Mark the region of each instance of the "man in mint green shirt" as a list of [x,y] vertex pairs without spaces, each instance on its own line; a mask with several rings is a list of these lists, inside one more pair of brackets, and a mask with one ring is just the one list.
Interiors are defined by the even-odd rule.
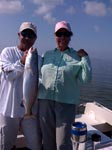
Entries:
[[54,50],[48,51],[45,54],[43,60],[43,64],[41,68],[42,79],[40,84],[39,87],[39,91],[38,95],[39,101],[38,100],[39,109],[38,116],[39,114],[40,127],[42,132],[43,142],[43,146],[44,150],[72,150],[70,136],[71,138],[71,125],[74,120],[75,116],[75,107],[79,102],[79,98],[80,94],[79,89],[79,81],[83,83],[87,83],[87,82],[91,81],[91,77],[92,71],[88,54],[82,49],[81,48],[78,52],[68,46],[71,39],[72,33],[70,25],[65,21],[61,21],[56,24],[55,29],[55,37],[57,45],[58,46]]

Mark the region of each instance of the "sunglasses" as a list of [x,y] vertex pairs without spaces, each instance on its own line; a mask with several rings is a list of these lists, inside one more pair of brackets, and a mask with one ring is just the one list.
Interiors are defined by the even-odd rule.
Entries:
[[26,31],[22,31],[21,34],[22,36],[26,38],[27,36],[29,39],[33,39],[36,38],[36,34],[32,32],[30,33]]
[[70,37],[71,35],[71,33],[69,32],[57,32],[54,34],[58,37],[62,37],[62,36],[66,37]]

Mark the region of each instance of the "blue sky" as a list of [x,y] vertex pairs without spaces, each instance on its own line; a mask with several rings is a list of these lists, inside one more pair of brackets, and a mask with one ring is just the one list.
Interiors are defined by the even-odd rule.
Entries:
[[4,47],[17,45],[18,41],[18,37],[17,35],[19,28],[20,24],[25,21],[31,21],[37,25],[38,34],[38,38],[35,44],[35,48],[36,46],[40,55],[47,50],[52,49],[56,46],[54,38],[54,31],[55,23],[59,21],[64,20],[68,21],[71,25],[72,30],[74,34],[70,42],[70,46],[77,50],[83,47],[90,55],[92,57],[107,59],[111,59],[112,55],[112,0],[0,0],[0,36],[0,49],[1,51]]

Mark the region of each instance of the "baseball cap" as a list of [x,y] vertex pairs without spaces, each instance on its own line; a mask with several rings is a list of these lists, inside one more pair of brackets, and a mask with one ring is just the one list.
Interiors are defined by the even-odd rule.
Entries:
[[67,31],[71,33],[71,36],[73,34],[71,30],[70,24],[68,22],[64,21],[59,21],[61,22],[57,22],[55,26],[55,34],[59,29],[63,28],[67,30]]
[[21,32],[26,29],[31,29],[37,36],[37,29],[35,25],[30,22],[23,22],[20,26],[19,32]]

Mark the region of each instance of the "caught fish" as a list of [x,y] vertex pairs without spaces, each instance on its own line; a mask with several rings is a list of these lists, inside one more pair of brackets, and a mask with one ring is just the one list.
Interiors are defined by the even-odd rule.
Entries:
[[25,109],[25,116],[29,116],[33,115],[32,112],[32,108],[36,100],[37,95],[38,91],[38,81],[39,77],[38,68],[38,54],[36,49],[30,48],[27,55],[25,63],[24,71],[23,80],[23,105]]

